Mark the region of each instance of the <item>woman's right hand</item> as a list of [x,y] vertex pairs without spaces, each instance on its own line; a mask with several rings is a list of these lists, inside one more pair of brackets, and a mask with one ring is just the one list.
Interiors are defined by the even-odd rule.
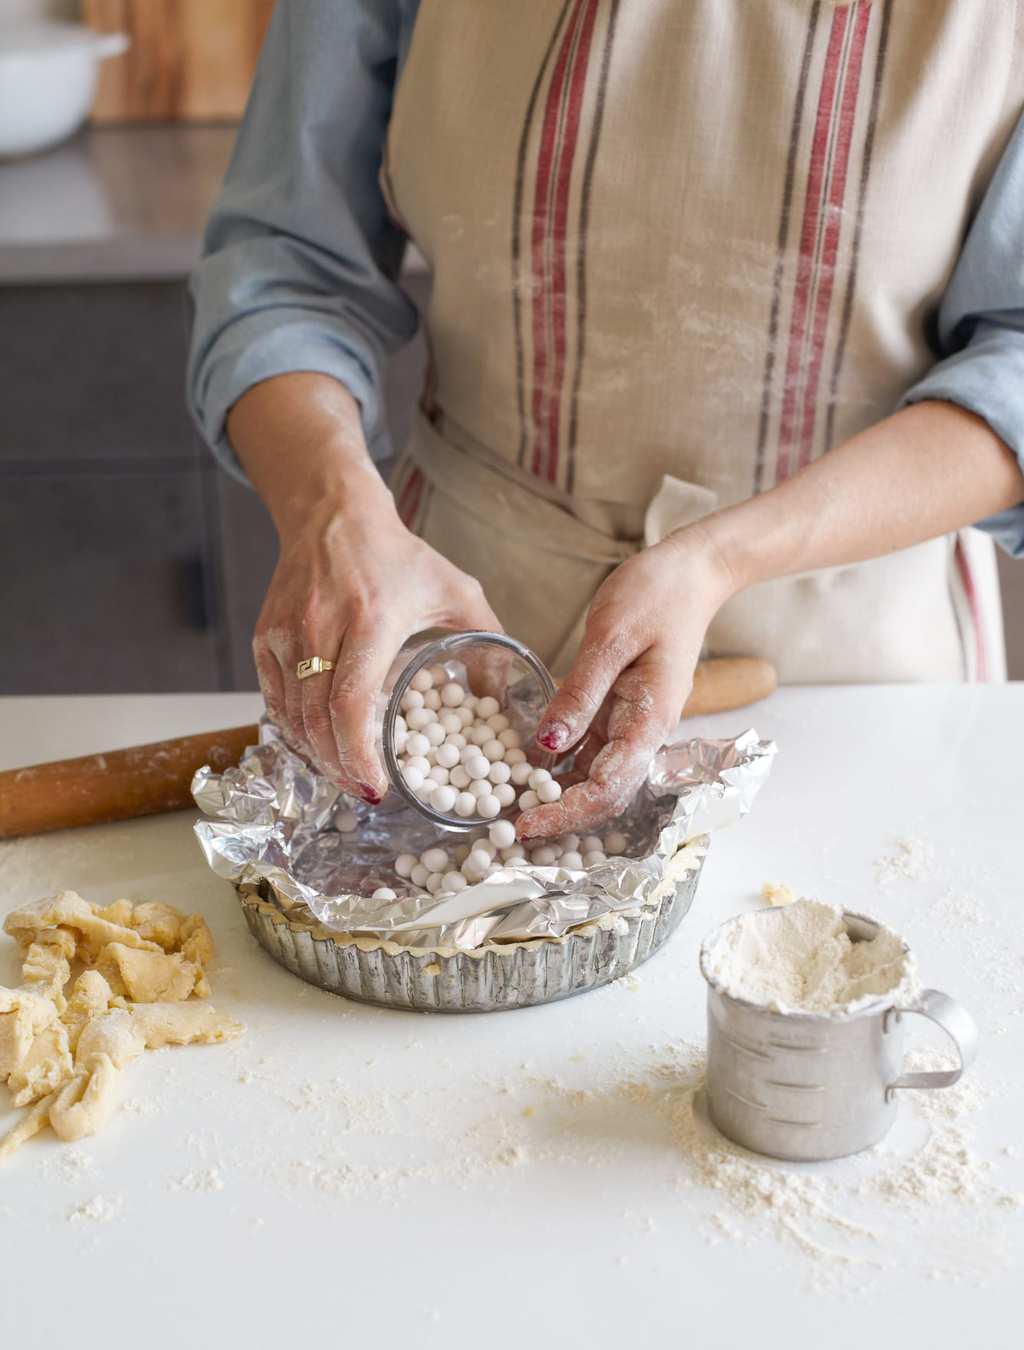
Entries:
[[[376,804],[389,787],[375,745],[376,700],[394,658],[406,637],[432,627],[502,631],[478,584],[404,528],[393,499],[367,454],[358,404],[341,384],[323,374],[300,372],[274,377],[253,386],[232,406],[227,422],[232,446],[273,517],[280,541],[280,556],[257,623],[253,646],[260,684],[269,715],[290,742],[346,791]],[[335,670],[297,680],[297,662],[314,655],[335,661]]]
[[[428,628],[501,630],[480,586],[403,526],[388,495],[356,515],[328,504],[315,511],[292,536],[282,537],[280,556],[256,628],[253,647],[260,682],[269,715],[290,742],[344,790],[376,804],[389,786],[375,744],[376,700],[395,655],[407,637]],[[296,663],[315,654],[335,661],[335,670],[297,680]]]

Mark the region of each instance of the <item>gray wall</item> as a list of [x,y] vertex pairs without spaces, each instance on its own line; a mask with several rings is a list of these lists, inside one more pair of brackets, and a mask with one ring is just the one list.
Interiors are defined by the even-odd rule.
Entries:
[[[274,530],[256,494],[221,472],[195,435],[184,405],[184,374],[189,314],[182,282],[0,286],[0,627],[4,634],[0,695],[255,689],[250,636],[278,553]],[[394,442],[404,443],[423,373],[423,347],[416,343],[395,360],[389,377],[388,406]],[[413,297],[422,300],[427,278],[413,275],[407,282]]]

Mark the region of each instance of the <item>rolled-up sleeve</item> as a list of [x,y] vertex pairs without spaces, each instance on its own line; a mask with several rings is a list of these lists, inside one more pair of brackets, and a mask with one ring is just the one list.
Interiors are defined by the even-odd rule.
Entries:
[[[1008,144],[974,220],[939,311],[938,334],[944,357],[905,395],[904,404],[930,399],[950,401],[980,416],[1013,451],[1024,469],[1024,122],[1022,118]],[[977,523],[1015,556],[1024,556],[1024,503]]]
[[388,451],[381,394],[386,357],[416,333],[417,311],[396,283],[405,238],[389,217],[378,178],[394,86],[414,7],[400,0],[279,0],[266,38],[250,100],[221,193],[206,227],[202,259],[191,278],[194,324],[188,378],[190,406],[203,435],[225,468],[244,477],[224,431],[230,406],[251,386],[272,376],[297,371],[325,373],[343,383],[360,403],[368,444],[377,457]]

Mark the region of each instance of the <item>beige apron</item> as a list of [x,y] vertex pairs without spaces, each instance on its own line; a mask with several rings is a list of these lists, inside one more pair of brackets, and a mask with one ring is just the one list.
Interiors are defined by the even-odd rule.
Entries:
[[[480,580],[507,629],[530,644],[560,672],[571,658],[592,593],[616,564],[679,525],[769,488],[855,432],[887,415],[933,360],[924,331],[958,256],[965,230],[1018,115],[1024,94],[1016,2],[1002,0],[531,0],[423,0],[396,97],[382,177],[392,210],[429,260],[435,279],[427,319],[431,366],[415,433],[393,485],[403,518],[432,545]],[[708,632],[709,651],[766,656],[786,681],[995,679],[1005,675],[992,544],[972,530],[878,560],[763,584],[727,603]]]

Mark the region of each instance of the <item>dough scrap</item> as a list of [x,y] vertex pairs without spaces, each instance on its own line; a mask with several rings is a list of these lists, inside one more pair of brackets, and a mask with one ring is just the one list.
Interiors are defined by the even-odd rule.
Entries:
[[89,1057],[88,1061],[58,1092],[49,1112],[49,1121],[56,1135],[67,1142],[73,1142],[98,1132],[107,1123],[116,1101],[116,1083],[118,1071],[107,1055],[99,1053]]
[[175,951],[180,947],[182,925],[186,920],[181,912],[162,902],[144,902],[135,906],[130,916],[130,925],[145,939],[156,943],[167,953]]
[[76,956],[92,965],[99,951],[112,942],[120,942],[129,947],[159,951],[159,945],[143,938],[131,927],[102,918],[103,911],[96,909],[75,892],[66,890],[53,899],[37,902],[9,913],[4,923],[4,930],[16,940],[24,952],[38,935],[61,925],[73,930],[77,936]]
[[35,1037],[57,1020],[58,1011],[54,1003],[44,995],[31,988],[22,988],[14,990],[0,988],[0,1078],[8,1079],[29,1053]]
[[[244,1025],[201,1001],[210,993],[205,971],[215,958],[212,935],[202,916],[184,913],[163,902],[134,903],[124,898],[104,907],[91,904],[72,890],[9,913],[3,927],[22,949],[22,985],[14,989],[0,988],[0,1080],[6,1081],[16,1103],[30,1108],[0,1142],[0,1162],[49,1122],[60,1139],[76,1140],[97,1132],[107,1120],[115,1102],[121,1071],[148,1048],[228,1040],[243,1033]],[[86,965],[72,982],[72,961]]]
[[68,1031],[70,1048],[73,1054],[77,1049],[78,1041],[83,1030],[90,1021],[113,1006],[121,1006],[126,1001],[115,997],[106,979],[95,969],[87,969],[80,974],[74,984],[62,1020]]
[[780,907],[793,903],[799,898],[797,892],[787,883],[766,881],[761,885],[760,897],[763,903],[773,907]]
[[245,1030],[239,1022],[204,1003],[150,1003],[127,1009],[113,1009],[91,1020],[81,1035],[75,1060],[76,1072],[57,1095],[50,1112],[50,1123],[60,1138],[70,1142],[98,1132],[107,1121],[115,1104],[120,1071],[147,1049],[155,1049],[174,1044],[210,1043],[233,1038]]
[[202,916],[190,915],[183,922],[180,930],[182,955],[204,968],[211,964],[215,956],[212,935]]
[[36,1102],[22,1117],[18,1123],[0,1140],[0,1163],[10,1156],[22,1144],[44,1128],[48,1122],[50,1111],[58,1093],[53,1093]]
[[190,1002],[186,1003],[155,1003],[133,1007],[130,1014],[143,1035],[147,1049],[157,1049],[169,1045],[213,1043],[235,1038],[243,1032],[245,1026],[227,1014],[221,1013],[207,1003]]
[[85,1028],[80,1036],[75,1056],[75,1068],[84,1068],[93,1056],[101,1054],[109,1059],[114,1068],[121,1069],[142,1053],[146,1047],[145,1037],[129,1010],[115,1008],[95,1017]]
[[70,978],[70,962],[74,959],[77,943],[74,935],[69,929],[58,927],[49,932],[39,934],[36,940],[30,943],[24,953],[22,964],[22,977],[24,984],[35,986],[56,1004],[59,1011],[63,1012],[64,1004],[63,988]]
[[[94,912],[100,917],[108,922],[122,926],[133,926],[132,919],[134,908],[133,904],[130,900],[121,898],[104,907],[94,907]],[[143,934],[144,937],[149,935]]]
[[105,978],[113,991],[136,1002],[179,1001],[186,999],[201,986],[205,986],[202,968],[179,953],[169,954],[159,951],[148,951],[133,949],[118,942],[108,944],[98,954],[95,967]]
[[14,1106],[26,1106],[58,1089],[70,1076],[73,1066],[66,1029],[59,1020],[54,1020],[50,1025],[35,1034],[26,1051],[8,1077],[7,1084],[12,1093]]

